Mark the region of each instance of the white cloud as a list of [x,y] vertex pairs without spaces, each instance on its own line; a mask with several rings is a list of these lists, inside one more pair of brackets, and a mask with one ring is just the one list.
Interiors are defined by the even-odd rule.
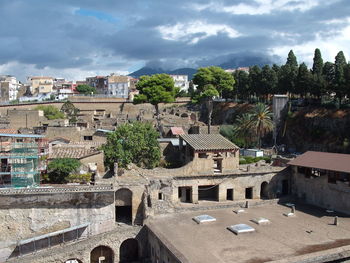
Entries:
[[60,77],[64,78],[68,80],[85,80],[85,78],[89,76],[103,75],[108,75],[113,72],[114,73],[122,75],[126,75],[131,72],[125,71],[117,70],[112,71],[111,69],[91,69],[73,68],[57,69],[49,67],[44,67],[46,68],[40,69],[36,68],[34,64],[26,64],[15,62],[10,62],[5,64],[0,64],[0,75],[4,74],[13,75],[18,79],[23,82],[25,82],[28,76],[44,76]]
[[237,15],[258,15],[269,14],[275,11],[299,11],[303,12],[308,10],[318,5],[321,0],[255,0],[256,4],[251,4],[241,3],[237,5],[223,6],[214,2],[209,4],[203,5],[192,5],[192,8],[197,11],[201,11],[207,9],[215,10],[217,12],[223,12],[232,14]]
[[199,21],[195,21],[187,23],[178,23],[174,25],[169,25],[161,26],[157,27],[163,39],[180,41],[189,42],[190,44],[194,44],[201,40],[211,36],[217,35],[219,33],[225,33],[228,37],[233,38],[239,37],[240,33],[231,27],[227,25],[221,24],[210,24],[205,22]]
[[306,62],[308,66],[312,66],[314,53],[315,48],[320,48],[324,62],[328,61],[330,62],[334,62],[335,56],[339,51],[343,51],[347,60],[350,60],[350,47],[348,44],[350,40],[349,38],[350,34],[350,23],[347,24],[349,25],[345,27],[339,32],[334,36],[334,35],[327,37],[322,37],[321,34],[317,34],[315,39],[306,43],[301,44],[284,46],[280,46],[270,49],[271,54],[279,55],[281,57],[286,58],[288,51],[292,49],[297,58],[299,63]]

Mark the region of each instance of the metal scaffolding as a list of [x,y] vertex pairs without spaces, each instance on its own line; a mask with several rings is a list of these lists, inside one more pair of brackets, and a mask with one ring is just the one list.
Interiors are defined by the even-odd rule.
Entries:
[[40,185],[40,156],[42,140],[43,136],[29,134],[4,134],[0,133],[0,160],[1,164],[0,171],[0,187],[35,187]]

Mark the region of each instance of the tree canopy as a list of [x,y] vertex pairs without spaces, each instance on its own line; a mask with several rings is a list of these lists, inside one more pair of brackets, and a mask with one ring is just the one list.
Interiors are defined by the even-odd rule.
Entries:
[[133,163],[144,168],[154,168],[159,164],[161,155],[159,144],[157,140],[158,136],[157,132],[150,123],[133,122],[133,123],[121,125],[113,132],[108,135],[106,144],[102,147],[105,157],[105,165],[112,169],[115,163],[117,162],[119,167],[125,168],[128,164]]
[[160,120],[159,103],[167,103],[174,102],[176,94],[179,92],[179,89],[174,87],[174,80],[167,74],[157,74],[149,76],[141,76],[139,81],[136,86],[140,93],[134,97],[133,103],[135,104],[146,103],[150,103],[155,106],[156,113],[157,119],[157,124],[159,132],[162,133],[161,125],[160,124]]
[[65,117],[64,113],[62,112],[57,108],[51,105],[45,106],[46,105],[41,105],[34,108],[37,110],[42,110],[44,112],[44,116],[48,119],[50,120],[59,119],[64,119]]
[[193,78],[193,83],[197,85],[197,93],[201,93],[206,89],[207,85],[212,85],[218,92],[221,97],[224,96],[224,97],[228,96],[233,91],[233,87],[235,83],[235,81],[232,74],[225,72],[222,68],[214,66],[210,66],[212,67],[199,68],[197,72]]
[[81,84],[76,87],[76,90],[80,93],[88,95],[94,94],[98,93],[97,92],[96,88],[90,86],[85,84]]
[[208,133],[210,133],[211,119],[213,108],[213,97],[228,97],[232,95],[233,87],[235,81],[232,74],[225,72],[222,68],[218,67],[210,66],[212,67],[199,68],[197,72],[193,78],[193,83],[197,85],[197,89],[195,93],[193,93],[192,99],[197,102],[200,100],[205,100],[207,105],[208,117]]
[[177,91],[174,86],[174,81],[169,75],[165,74],[156,74],[149,76],[141,76],[139,81],[136,85],[136,88],[139,90],[140,94],[135,96],[134,101],[135,104],[144,103],[150,103],[153,105],[157,105],[160,103],[165,103],[174,102]]
[[49,181],[55,183],[65,183],[68,181],[68,177],[70,173],[74,172],[79,168],[81,164],[79,160],[71,158],[58,158],[51,161],[48,165],[48,173]]

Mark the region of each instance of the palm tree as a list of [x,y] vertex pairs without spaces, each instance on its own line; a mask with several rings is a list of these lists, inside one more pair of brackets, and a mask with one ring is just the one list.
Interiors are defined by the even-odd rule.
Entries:
[[235,136],[243,139],[245,148],[249,146],[252,142],[252,138],[253,136],[251,127],[252,115],[248,113],[244,113],[236,118],[235,125],[233,129],[234,133]]
[[256,104],[256,105],[251,113],[251,119],[250,126],[256,135],[258,139],[258,144],[259,150],[261,147],[261,138],[269,132],[271,132],[273,129],[272,113],[267,105],[260,103]]

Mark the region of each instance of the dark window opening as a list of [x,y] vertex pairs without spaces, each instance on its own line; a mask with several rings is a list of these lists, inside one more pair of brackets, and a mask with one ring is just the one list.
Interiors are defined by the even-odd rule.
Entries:
[[214,173],[221,173],[222,171],[222,161],[221,159],[217,159],[215,160],[214,158],[214,166],[213,164]]
[[163,195],[160,191],[158,194],[158,200],[163,200]]
[[245,191],[245,198],[248,199],[253,199],[253,187],[248,187],[250,188],[246,188]]
[[226,200],[230,200],[233,201],[233,189],[227,189],[226,198]]
[[199,153],[198,156],[200,158],[207,158],[208,157],[207,153]]
[[149,195],[147,198],[147,205],[148,207],[152,207],[151,197]]
[[198,186],[198,200],[219,201],[218,200],[218,185],[208,185],[204,186]]
[[84,141],[92,141],[93,140],[93,136],[84,136]]

